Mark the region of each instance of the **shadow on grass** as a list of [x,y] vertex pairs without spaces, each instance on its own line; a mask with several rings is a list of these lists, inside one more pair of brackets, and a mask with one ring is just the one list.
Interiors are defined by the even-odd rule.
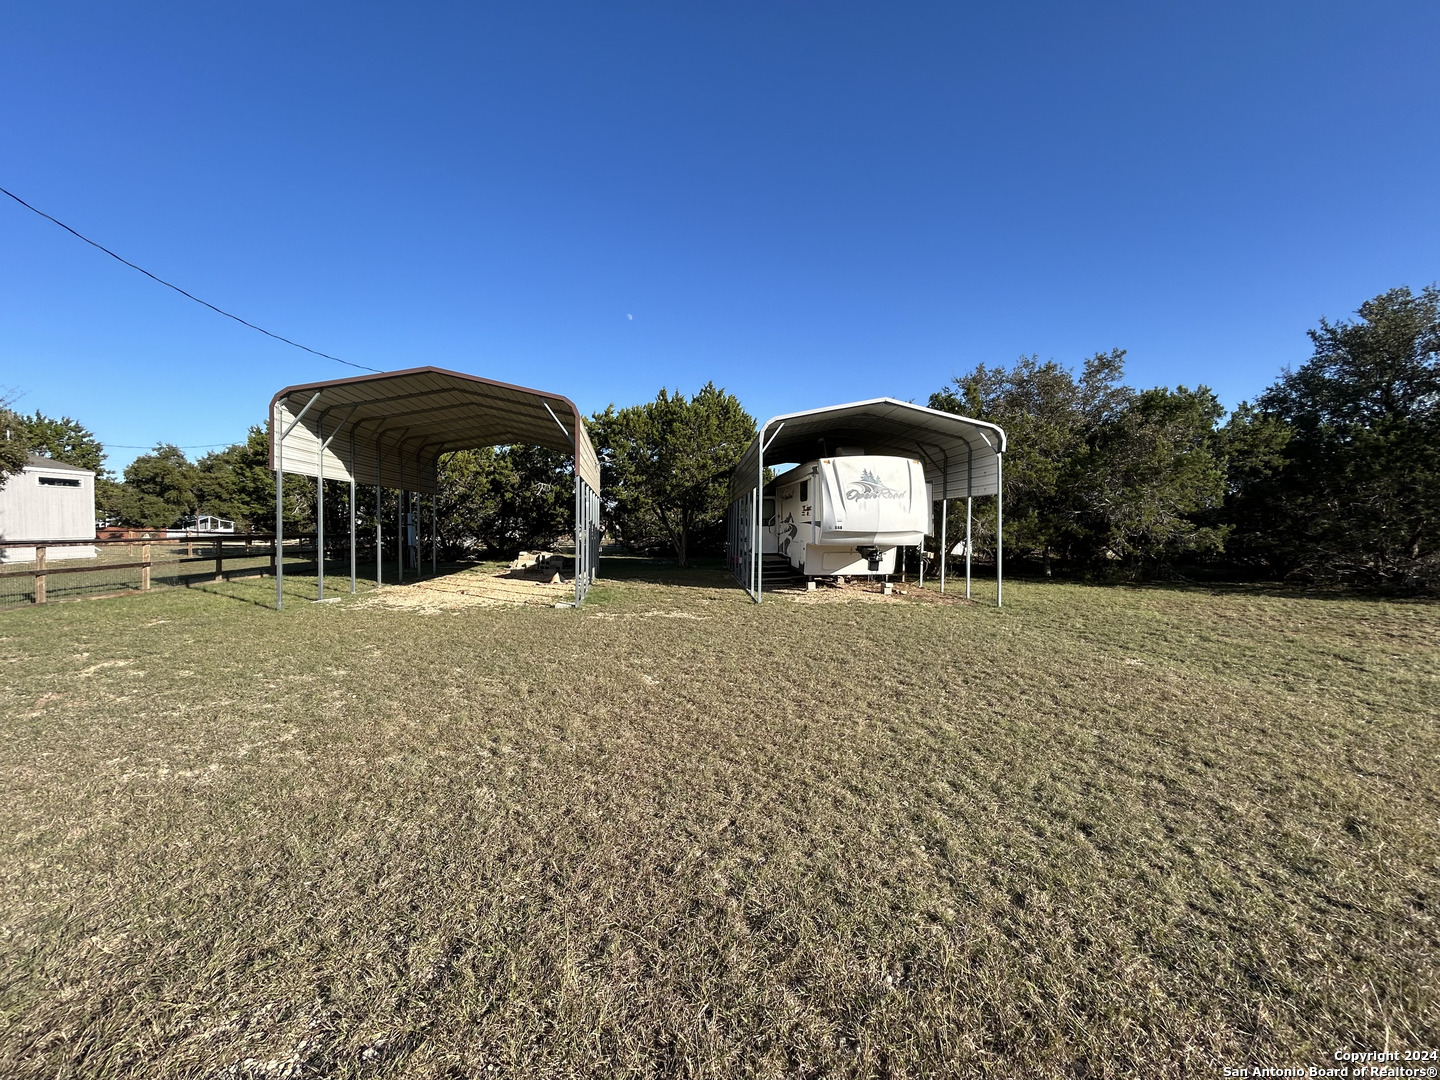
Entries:
[[[271,574],[241,570],[229,575],[222,581],[216,581],[212,575],[190,575],[165,581],[163,585],[179,587],[262,608],[274,609],[276,598],[275,578]],[[284,577],[283,598],[285,605],[313,603],[319,598],[318,580],[312,563],[302,570],[287,569]],[[348,562],[331,566],[327,560],[325,600],[351,597]],[[376,585],[373,579],[356,577],[357,595],[372,591]],[[406,583],[420,579],[407,577]]]
[[1290,584],[1274,581],[1240,581],[1179,576],[1171,579],[1111,580],[1062,577],[1047,578],[1039,575],[1014,575],[1006,573],[1006,584],[1043,585],[1075,585],[1099,589],[1132,590],[1148,593],[1168,593],[1225,597],[1259,597],[1280,599],[1391,603],[1433,606],[1440,602],[1440,593],[1405,590],[1365,589],[1335,585]]
[[689,567],[680,567],[674,559],[649,558],[641,556],[606,555],[601,558],[599,568],[599,581],[604,582],[636,582],[668,586],[712,589],[741,588],[727,568],[723,558],[697,558]]

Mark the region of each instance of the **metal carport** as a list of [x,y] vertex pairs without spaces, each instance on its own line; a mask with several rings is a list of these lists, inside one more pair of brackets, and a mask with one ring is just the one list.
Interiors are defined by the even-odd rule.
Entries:
[[[966,498],[966,596],[970,589],[971,500],[977,496],[995,496],[997,513],[996,558],[997,607],[1003,603],[1002,543],[1003,539],[1003,455],[1006,449],[1005,431],[993,424],[885,397],[776,416],[765,422],[732,473],[728,519],[728,555],[733,573],[758,604],[763,594],[763,544],[757,542],[762,525],[765,461],[782,463],[824,458],[841,446],[863,445],[865,453],[919,458],[942,506],[941,551],[948,545],[948,499]],[[945,558],[941,559],[941,590],[945,584]]]
[[[392,372],[289,386],[275,394],[270,405],[270,465],[276,475],[277,611],[283,603],[283,486],[285,473],[350,482],[351,592],[355,591],[355,485],[373,484],[377,492],[377,582],[383,574],[378,506],[380,489],[387,486],[401,493],[399,517],[404,523],[406,496],[431,495],[432,571],[436,561],[434,502],[439,457],[450,451],[497,445],[531,444],[573,455],[575,481],[575,604],[580,605],[597,573],[600,535],[600,465],[578,409],[564,396],[429,366]],[[323,483],[318,483],[320,537],[319,598],[324,599],[323,534]],[[403,577],[403,552],[397,567]],[[403,551],[403,534],[396,545]]]

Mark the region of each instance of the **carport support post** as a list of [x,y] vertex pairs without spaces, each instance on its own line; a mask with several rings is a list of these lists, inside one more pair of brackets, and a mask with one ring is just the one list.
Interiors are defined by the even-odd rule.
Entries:
[[757,481],[754,493],[752,548],[754,563],[755,602],[761,602],[763,583],[763,540],[762,536],[763,517],[764,457],[767,448],[778,436],[786,424],[781,420],[768,440],[764,438],[769,422],[762,427],[757,438]]
[[353,595],[356,591],[356,581],[357,573],[356,558],[356,492],[355,469],[354,432],[352,427],[350,442],[350,482],[349,505],[349,537],[351,580],[350,590]]
[[763,544],[761,534],[763,523],[762,497],[764,482],[764,452],[766,448],[763,429],[760,434],[759,449],[757,456],[757,482],[755,490],[754,515],[755,528],[752,538],[755,566],[755,598],[757,603],[761,602],[762,592],[763,557]]
[[381,480],[381,462],[380,433],[376,435],[376,475],[375,498],[376,578],[377,587],[383,583],[382,489]]
[[744,558],[744,589],[750,593],[750,599],[755,599],[755,490],[744,498]]
[[752,494],[751,505],[751,547],[752,581],[756,603],[761,602],[761,560],[763,556],[760,538],[760,517],[761,513],[760,492],[757,488]]
[[[584,493],[585,483],[580,474],[578,447],[574,456],[575,498],[573,535],[574,543],[574,575],[573,582],[575,607],[579,609],[586,591],[581,582],[585,573],[586,545],[585,502]],[[576,444],[572,438],[572,447]]]
[[971,543],[972,521],[972,497],[967,496],[966,505],[966,537],[965,541],[966,563],[966,598],[970,600],[971,594]]
[[948,498],[942,501],[942,522],[940,564],[940,592],[944,594],[946,582],[946,564],[948,560]]
[[996,451],[997,479],[996,505],[997,511],[996,542],[996,571],[997,593],[997,607],[1003,606],[1003,573],[1002,569],[1003,551],[1003,453]]
[[274,543],[276,584],[276,611],[282,610],[283,598],[283,438],[276,441],[276,519]]
[[967,487],[966,510],[965,554],[966,562],[966,586],[965,595],[967,600],[971,598],[971,551],[973,480],[973,447],[967,439]]
[[283,595],[283,441],[320,397],[322,392],[317,391],[286,428],[280,430],[278,409],[272,420],[272,435],[279,434],[275,440],[276,466],[276,517],[275,556],[277,589],[276,602],[277,611],[282,609]]
[[432,493],[430,502],[432,533],[432,577],[438,573],[438,519],[436,509],[436,495]]
[[318,420],[316,430],[317,452],[317,527],[316,544],[318,600],[324,600],[324,484],[323,461],[324,448],[323,435],[323,420]]

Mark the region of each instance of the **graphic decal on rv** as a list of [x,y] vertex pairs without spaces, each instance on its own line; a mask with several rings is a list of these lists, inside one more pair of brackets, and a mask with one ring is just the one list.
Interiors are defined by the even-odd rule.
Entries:
[[790,544],[798,534],[798,528],[793,521],[793,515],[788,514],[783,522],[779,523],[776,528],[777,536],[777,551],[787,555]]
[[889,487],[870,470],[864,469],[860,478],[846,493],[845,499],[855,501],[867,501],[873,499],[896,499],[903,498],[905,493]]

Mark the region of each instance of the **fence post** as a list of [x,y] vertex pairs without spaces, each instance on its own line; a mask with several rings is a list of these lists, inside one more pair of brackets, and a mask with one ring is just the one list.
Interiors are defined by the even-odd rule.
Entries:
[[34,604],[46,604],[46,591],[47,585],[46,566],[47,548],[41,544],[36,546],[36,564],[34,584]]
[[215,581],[220,582],[224,580],[223,569],[223,539],[217,538],[215,542]]
[[141,573],[141,587],[142,591],[149,591],[151,587],[151,545],[147,543],[141,546],[141,556],[142,560]]

